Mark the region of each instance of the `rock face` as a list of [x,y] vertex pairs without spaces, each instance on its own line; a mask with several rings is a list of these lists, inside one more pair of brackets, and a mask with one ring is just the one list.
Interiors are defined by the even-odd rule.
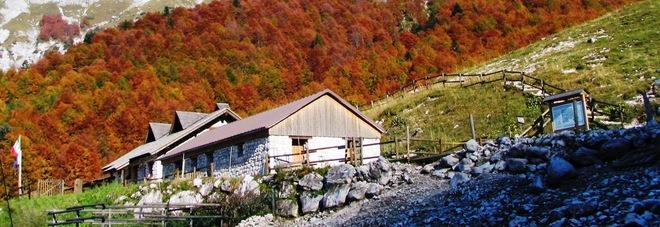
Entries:
[[323,198],[323,195],[317,195],[313,192],[307,191],[303,191],[299,199],[302,213],[305,214],[316,212],[317,212],[319,208],[320,202]]
[[322,176],[317,173],[310,173],[306,175],[298,182],[298,183],[300,187],[301,187],[305,190],[309,190],[316,191],[322,189],[323,185],[323,176]]
[[298,204],[296,201],[289,199],[281,199],[277,201],[276,209],[277,207],[277,213],[282,216],[287,217],[298,217]]
[[348,184],[336,184],[338,185],[333,185],[329,187],[327,192],[325,193],[321,202],[324,209],[325,208],[331,208],[339,206],[344,204],[346,200],[346,198],[350,189],[350,185]]
[[558,156],[555,156],[550,159],[550,162],[547,170],[547,174],[550,181],[554,182],[558,182],[565,178],[567,178],[573,176],[575,172],[575,169],[569,162]]

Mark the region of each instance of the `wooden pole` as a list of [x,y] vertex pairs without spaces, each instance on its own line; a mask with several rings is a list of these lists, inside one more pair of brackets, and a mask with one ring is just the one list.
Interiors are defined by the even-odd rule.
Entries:
[[395,135],[394,139],[395,143],[394,148],[396,156],[395,156],[398,160],[399,156],[398,145],[398,139]]
[[476,134],[474,122],[473,114],[470,114],[469,117],[471,132],[473,140],[474,139],[476,139]]
[[586,99],[584,92],[581,96],[582,106],[582,113],[584,114],[583,118],[584,118],[586,130],[590,130],[590,127],[588,119],[586,115],[587,114]]
[[185,174],[185,153],[182,154],[182,159],[181,174],[181,178],[184,178]]
[[410,162],[410,136],[409,127],[410,126],[406,125],[406,149],[407,157],[407,161]]

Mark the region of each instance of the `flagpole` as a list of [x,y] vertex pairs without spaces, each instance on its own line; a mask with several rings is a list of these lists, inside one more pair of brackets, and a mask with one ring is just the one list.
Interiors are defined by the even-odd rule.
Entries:
[[[23,153],[21,148],[21,151],[19,155],[18,156],[18,190],[19,198],[22,194],[22,153]],[[19,143],[18,141],[20,147],[21,145],[21,137],[19,134]]]

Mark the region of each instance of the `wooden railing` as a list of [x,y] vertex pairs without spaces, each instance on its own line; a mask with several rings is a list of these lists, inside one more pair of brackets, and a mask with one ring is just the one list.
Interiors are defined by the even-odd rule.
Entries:
[[[222,215],[194,215],[192,211],[202,208],[211,208],[215,209],[222,206],[221,204],[180,204],[156,203],[154,204],[149,204],[130,206],[109,206],[102,204],[95,204],[71,207],[60,210],[53,210],[46,212],[50,220],[47,226],[72,225],[78,226],[81,224],[104,225],[165,225],[169,222],[174,221],[187,221],[189,226],[193,226],[195,220],[218,220],[220,225],[223,226],[223,222],[226,217]],[[183,212],[174,216],[173,212]]]

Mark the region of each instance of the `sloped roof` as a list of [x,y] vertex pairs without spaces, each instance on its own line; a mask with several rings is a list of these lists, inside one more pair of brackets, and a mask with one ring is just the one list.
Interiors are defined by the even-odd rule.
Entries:
[[178,142],[185,137],[199,129],[203,126],[217,118],[227,114],[239,120],[240,118],[236,118],[237,114],[236,114],[228,108],[224,108],[205,115],[205,117],[195,122],[188,127],[178,132],[167,135],[155,141],[144,144],[139,146],[127,153],[102,168],[102,171],[108,171],[114,169],[118,170],[128,165],[131,159],[145,155],[154,155],[161,151]]
[[216,107],[215,110],[221,110],[219,109],[229,108],[229,104],[227,103],[216,103]]
[[367,117],[356,108],[333,92],[329,88],[319,92],[287,104],[249,117],[211,130],[194,138],[188,142],[177,147],[169,151],[157,159],[162,159],[174,156],[184,152],[209,146],[230,139],[234,137],[268,129],[272,127],[324,95],[328,95],[333,98],[381,133],[383,133],[384,129]]
[[[150,122],[148,131],[147,140],[146,142],[149,142],[157,140],[162,137],[168,134],[170,130],[171,126],[171,124],[163,123]],[[154,136],[153,137],[152,140],[149,139],[150,135]]]
[[558,94],[546,97],[543,100],[543,102],[552,102],[558,100],[566,99],[574,97],[579,96],[583,93],[588,93],[586,90],[582,89],[575,89],[577,90],[573,90]]
[[[172,132],[176,132],[187,128],[196,122],[208,115],[207,113],[192,112],[182,111],[175,111],[175,122],[172,129],[175,129],[175,127],[180,127],[178,126],[182,127],[176,130],[176,131],[172,130]],[[180,125],[175,125],[178,124]]]

